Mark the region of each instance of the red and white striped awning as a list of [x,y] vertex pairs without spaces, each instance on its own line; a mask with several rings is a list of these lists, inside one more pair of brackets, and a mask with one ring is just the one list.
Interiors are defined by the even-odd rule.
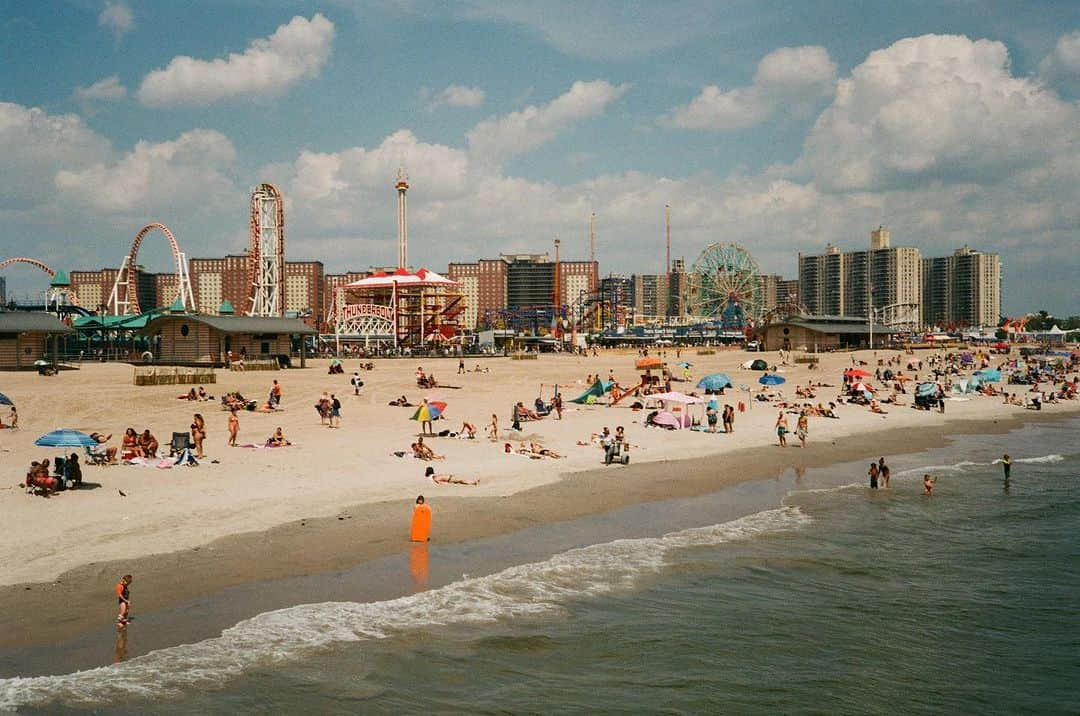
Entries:
[[348,289],[369,288],[391,288],[395,286],[438,286],[453,287],[460,286],[460,284],[435,272],[422,268],[412,274],[405,269],[400,268],[392,273],[378,272],[369,277],[347,284],[344,288]]

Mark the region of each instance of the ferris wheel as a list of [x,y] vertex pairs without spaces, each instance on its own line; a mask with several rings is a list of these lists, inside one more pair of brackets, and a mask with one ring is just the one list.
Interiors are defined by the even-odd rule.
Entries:
[[756,262],[741,245],[714,243],[704,249],[691,270],[691,302],[696,314],[708,319],[720,322],[724,328],[744,329],[760,318],[763,305],[760,273]]

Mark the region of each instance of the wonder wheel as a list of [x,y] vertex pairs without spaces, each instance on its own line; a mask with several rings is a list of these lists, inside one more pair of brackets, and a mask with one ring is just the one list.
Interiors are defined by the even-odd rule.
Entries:
[[707,319],[719,322],[725,329],[745,329],[760,318],[762,311],[762,298],[761,281],[758,266],[751,256],[741,245],[714,243],[704,249],[691,269],[691,305],[694,313]]

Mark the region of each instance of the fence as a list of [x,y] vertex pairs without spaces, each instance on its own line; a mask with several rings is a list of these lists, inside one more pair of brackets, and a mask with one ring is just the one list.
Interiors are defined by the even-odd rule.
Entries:
[[196,385],[216,383],[216,375],[212,368],[200,368],[173,366],[134,366],[134,384],[142,386],[151,385]]
[[229,369],[233,371],[258,371],[279,370],[280,364],[278,358],[272,358],[268,359],[245,359],[242,364],[238,361],[234,361],[228,365]]

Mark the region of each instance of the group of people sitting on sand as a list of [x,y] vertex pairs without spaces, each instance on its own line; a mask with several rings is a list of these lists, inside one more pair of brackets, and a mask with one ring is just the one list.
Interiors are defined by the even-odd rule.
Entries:
[[186,395],[179,396],[179,398],[194,402],[205,402],[213,400],[214,396],[208,394],[204,386],[200,385],[197,390],[194,386],[191,388]]
[[50,461],[47,457],[41,461],[33,461],[26,474],[24,485],[28,491],[41,494],[45,496],[50,496],[69,487],[76,488],[82,485],[82,475],[78,453],[72,453],[68,458],[59,457],[51,468],[54,472],[50,473]]
[[445,456],[437,454],[427,445],[425,444],[422,435],[416,439],[418,440],[411,444],[410,448],[414,458],[427,461],[436,460],[444,460]]
[[122,443],[121,460],[129,460],[135,458],[149,459],[158,457],[159,442],[149,429],[144,429],[143,433],[138,433],[132,426],[125,430]]
[[245,410],[252,411],[256,410],[257,405],[257,401],[247,399],[239,392],[229,392],[221,398],[222,410],[234,410],[238,411]]
[[438,383],[433,375],[429,375],[425,373],[422,367],[418,366],[415,374],[417,386],[426,389],[437,387]]

